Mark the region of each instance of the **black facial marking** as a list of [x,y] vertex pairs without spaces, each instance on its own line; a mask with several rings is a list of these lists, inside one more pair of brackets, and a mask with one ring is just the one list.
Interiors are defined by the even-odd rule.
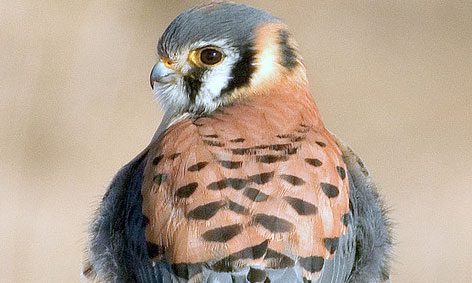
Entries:
[[266,253],[268,245],[268,240],[264,240],[261,244],[255,246],[249,247],[240,251],[234,253],[224,258],[212,265],[211,269],[212,269],[218,272],[230,272],[234,271],[233,266],[238,260],[251,259],[257,259],[262,257]]
[[288,69],[290,69],[294,68],[297,64],[297,57],[295,51],[295,50],[289,43],[289,35],[288,31],[283,29],[284,30],[280,30],[279,35],[280,52],[282,57],[281,64]]
[[280,178],[294,186],[299,186],[305,184],[305,181],[303,179],[293,175],[280,174]]
[[226,242],[228,241],[237,235],[241,233],[242,229],[242,225],[240,224],[234,224],[209,230],[202,234],[203,239],[207,241],[216,242]]
[[149,258],[154,258],[160,255],[163,255],[165,251],[163,246],[158,245],[148,241],[146,242],[148,254]]
[[243,163],[242,161],[234,161],[224,160],[220,160],[219,162],[224,168],[231,169],[237,169],[241,167]]
[[311,165],[315,167],[318,167],[322,165],[322,163],[319,159],[313,158],[305,158],[305,162],[306,162]]
[[155,157],[152,162],[152,165],[156,166],[161,161],[163,157],[163,155],[158,155],[160,156]]
[[344,180],[346,176],[346,172],[344,168],[340,166],[336,166],[336,169],[338,173],[342,180]]
[[157,184],[158,185],[159,185],[164,182],[167,178],[167,175],[165,174],[158,174],[153,177],[153,182]]
[[187,91],[188,96],[191,102],[194,103],[195,99],[198,94],[201,87],[202,83],[201,79],[206,70],[205,68],[192,68],[194,69],[190,70],[188,75],[184,76],[183,81],[184,79],[184,84]]
[[266,255],[265,254],[265,259],[269,261],[267,267],[268,268],[278,269],[290,267],[294,266],[295,263],[294,260],[289,257],[274,250],[270,249],[268,249]]
[[190,219],[203,220],[207,220],[214,216],[218,211],[221,208],[226,204],[222,201],[216,201],[203,205],[199,206],[192,210],[186,216]]
[[326,144],[325,143],[320,141],[316,141],[315,143],[321,147],[326,147]]
[[300,215],[312,215],[316,214],[318,209],[317,208],[314,204],[310,203],[298,198],[295,198],[287,196],[283,199]]
[[269,154],[267,155],[260,155],[256,156],[256,162],[264,163],[268,163],[268,164],[277,162],[286,161],[288,160],[288,156],[280,155],[273,155]]
[[346,213],[342,215],[342,219],[341,219],[343,223],[344,226],[348,226],[350,222],[350,213]]
[[228,204],[228,209],[236,213],[246,215],[249,213],[249,210],[245,207],[235,202],[231,201],[229,201]]
[[325,238],[324,240],[324,244],[326,248],[330,253],[330,254],[334,254],[337,248],[339,243],[339,238],[337,237],[333,237],[335,238]]
[[284,219],[271,215],[264,214],[260,213],[253,216],[253,220],[255,224],[258,224],[262,226],[271,232],[276,233],[289,232],[293,230],[295,226],[290,222]]
[[323,191],[326,195],[328,198],[332,198],[337,197],[339,193],[339,189],[335,186],[331,184],[327,183],[322,183],[320,184]]
[[223,147],[226,145],[222,142],[211,140],[203,140],[204,143],[211,146],[219,147]]
[[208,165],[208,162],[199,162],[193,165],[188,168],[188,171],[195,172],[195,171],[199,171],[204,168],[204,167]]
[[251,182],[253,182],[260,185],[264,184],[268,182],[272,179],[274,175],[274,171],[270,171],[272,172],[267,172],[250,176],[248,177],[248,181]]
[[254,188],[249,187],[245,189],[243,194],[251,200],[255,202],[260,202],[265,201],[268,199],[268,195]]
[[171,154],[169,157],[169,159],[173,160],[177,158],[177,157],[181,155],[181,153],[173,153],[175,154]]
[[245,139],[243,138],[238,138],[234,139],[231,139],[230,142],[235,143],[241,143],[245,141]]
[[237,178],[227,178],[209,184],[206,189],[213,190],[221,190],[230,187],[234,189],[239,190],[245,187],[247,183],[247,181],[243,179]]
[[230,75],[232,79],[229,81],[227,86],[221,92],[222,96],[223,95],[230,93],[237,88],[239,88],[249,84],[251,77],[255,70],[255,65],[253,64],[255,56],[255,51],[251,45],[245,45],[240,47],[239,46],[240,58],[234,65]]
[[256,269],[251,267],[247,275],[247,280],[251,283],[264,282],[264,281],[267,277],[267,275],[265,271],[260,269]]
[[323,257],[313,256],[309,256],[311,257],[304,257],[306,258],[301,257],[299,260],[300,266],[307,271],[311,273],[319,272],[323,268],[324,262],[324,261]]
[[181,198],[187,198],[191,196],[194,193],[198,186],[198,184],[197,182],[194,182],[190,183],[181,187],[176,191],[175,196]]
[[194,276],[202,272],[202,264],[200,263],[179,263],[177,264],[172,264],[171,266],[173,271],[175,275],[181,278],[188,280]]

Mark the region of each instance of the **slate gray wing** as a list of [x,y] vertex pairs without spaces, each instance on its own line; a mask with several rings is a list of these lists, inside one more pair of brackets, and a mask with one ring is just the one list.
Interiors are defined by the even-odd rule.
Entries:
[[90,227],[90,237],[83,269],[82,275],[86,280],[98,282],[171,282],[165,278],[170,275],[166,266],[153,267],[150,263],[144,233],[144,228],[146,220],[142,213],[141,205],[142,201],[141,188],[143,173],[147,158],[147,149],[125,166],[117,173],[103,198],[100,206]]
[[[390,278],[390,260],[392,249],[392,245],[391,224],[387,215],[387,210],[368,171],[359,157],[347,146],[343,144],[338,140],[337,142],[343,154],[343,159],[347,166],[350,185],[350,212],[343,220],[348,224],[349,232],[346,236],[347,238],[344,242],[345,248],[340,240],[340,248],[354,256],[354,258],[350,258],[343,257],[343,251],[336,255],[345,259],[344,268],[349,269],[351,265],[347,282],[365,282],[369,283],[380,282],[389,282]],[[338,270],[336,274],[346,275],[346,271],[336,263],[336,257],[333,264],[333,270]],[[322,281],[325,282],[345,282],[343,281]]]

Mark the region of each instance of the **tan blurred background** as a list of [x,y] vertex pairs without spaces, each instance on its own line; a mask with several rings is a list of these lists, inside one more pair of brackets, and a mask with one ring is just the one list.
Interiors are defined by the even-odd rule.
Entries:
[[[161,32],[180,11],[201,1],[0,1],[0,282],[77,282],[88,221],[114,173],[148,144],[161,118],[161,112],[151,96],[148,78],[156,57],[155,45]],[[346,141],[363,157],[392,209],[391,217],[395,223],[396,244],[393,268],[394,282],[472,282],[472,168],[472,1],[411,1],[268,1],[242,1],[270,11],[287,22],[298,40],[307,66],[312,90],[329,129]]]

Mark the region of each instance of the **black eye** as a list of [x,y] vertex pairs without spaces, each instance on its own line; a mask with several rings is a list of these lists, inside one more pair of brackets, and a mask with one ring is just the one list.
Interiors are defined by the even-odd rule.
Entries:
[[200,51],[200,60],[203,64],[210,65],[214,65],[220,62],[223,58],[223,54],[219,51],[213,48],[205,48]]

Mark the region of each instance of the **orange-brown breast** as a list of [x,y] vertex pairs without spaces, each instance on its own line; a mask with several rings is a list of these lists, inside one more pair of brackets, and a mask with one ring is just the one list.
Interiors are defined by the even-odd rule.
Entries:
[[155,260],[164,258],[175,265],[205,263],[216,270],[229,271],[248,265],[256,265],[269,268],[280,268],[299,263],[307,277],[319,271],[325,259],[332,257],[339,237],[347,231],[341,219],[349,208],[348,182],[340,151],[332,137],[324,128],[311,97],[304,90],[274,98],[269,95],[257,96],[246,102],[233,105],[208,117],[183,120],[171,126],[151,148],[142,189],[144,214],[149,220],[146,230],[146,239],[150,242]]

